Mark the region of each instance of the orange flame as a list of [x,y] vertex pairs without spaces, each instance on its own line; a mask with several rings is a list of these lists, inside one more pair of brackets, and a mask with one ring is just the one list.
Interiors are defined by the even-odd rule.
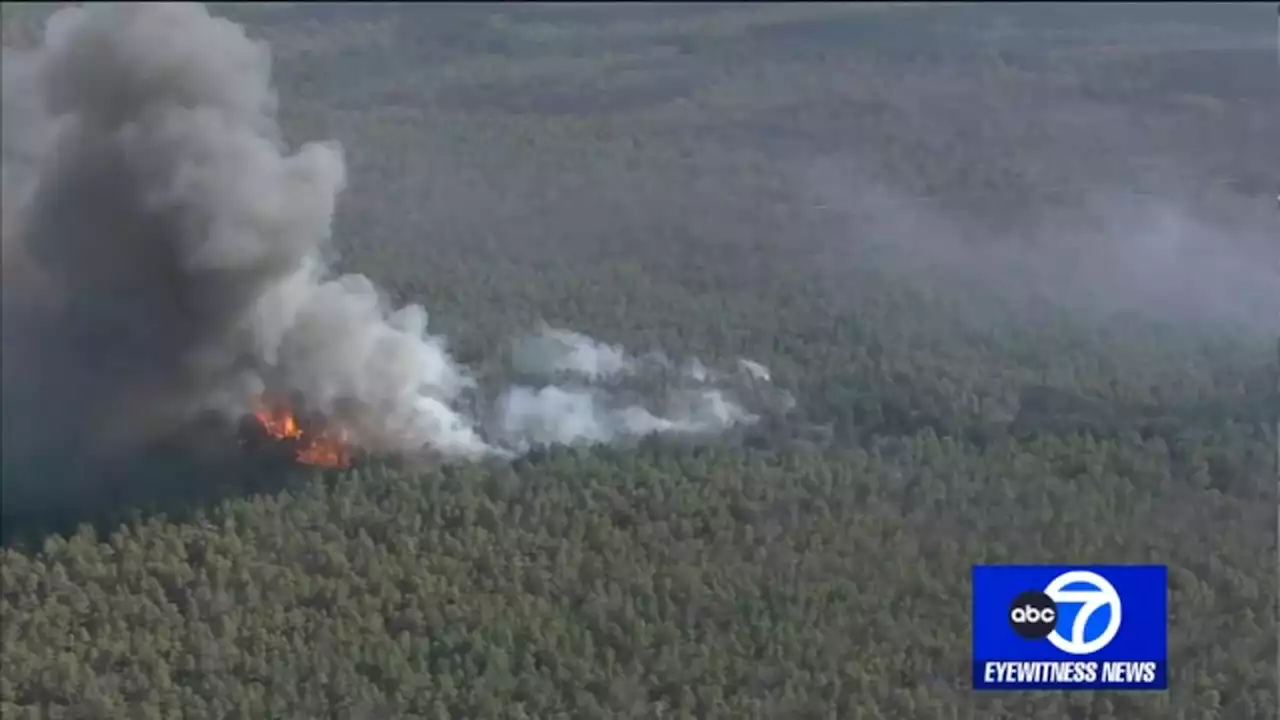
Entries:
[[292,442],[296,447],[296,460],[305,464],[325,467],[344,468],[351,464],[351,456],[347,434],[341,430],[324,430],[316,432],[307,432],[303,430],[292,412],[287,408],[279,406],[272,407],[262,406],[253,413],[267,434],[275,440]]

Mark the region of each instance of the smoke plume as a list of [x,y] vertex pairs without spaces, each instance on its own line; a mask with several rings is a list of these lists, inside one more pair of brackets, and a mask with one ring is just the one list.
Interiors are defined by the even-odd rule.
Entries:
[[415,305],[393,310],[368,277],[331,274],[323,259],[338,196],[345,182],[343,155],[337,143],[309,143],[290,151],[277,124],[269,51],[231,22],[213,17],[198,3],[65,7],[49,19],[42,44],[33,50],[4,52],[3,158],[4,456],[7,467],[22,459],[91,455],[134,447],[214,410],[231,419],[248,414],[263,395],[288,398],[344,427],[354,442],[374,452],[434,453],[455,458],[508,455],[539,444],[607,440],[656,432],[711,433],[754,418],[731,395],[734,389],[760,397],[760,370],[716,375],[698,363],[680,372],[658,354],[637,358],[573,332],[544,328],[512,349],[516,387],[489,389],[450,357],[445,340],[430,333],[427,311]]
[[[1189,328],[1211,328],[1247,338],[1271,340],[1280,329],[1280,231],[1274,199],[1243,196],[1216,188],[1162,186],[1135,191],[1112,179],[1085,177],[1080,180],[1095,185],[1076,206],[1019,223],[1015,231],[994,232],[923,197],[856,170],[825,162],[814,162],[799,179],[830,217],[844,217],[851,235],[882,252],[881,267],[897,262],[914,278],[926,278],[933,289],[989,292],[1019,305],[1042,299],[1091,323],[1128,313]],[[837,268],[849,248],[841,245],[827,265]],[[1128,128],[1116,124],[1105,129],[1120,136]]]

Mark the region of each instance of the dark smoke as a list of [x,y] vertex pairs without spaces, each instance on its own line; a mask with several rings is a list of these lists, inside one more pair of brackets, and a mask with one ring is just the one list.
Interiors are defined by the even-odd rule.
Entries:
[[[336,143],[312,143],[290,152],[277,125],[269,50],[198,4],[98,5],[62,9],[49,19],[42,44],[32,51],[4,51],[3,454],[6,476],[123,452],[164,436],[213,410],[232,420],[248,412],[263,392],[302,399],[307,408],[341,424],[361,447],[378,452],[429,452],[463,458],[508,454],[545,442],[602,441],[660,431],[705,433],[753,418],[707,379],[684,378],[662,418],[583,377],[566,387],[551,385],[562,375],[487,395],[428,330],[428,315],[419,306],[389,309],[371,280],[359,275],[333,276],[322,261],[337,197],[346,179],[341,149]],[[603,347],[582,336],[544,328],[540,367],[518,368],[527,377],[570,370]],[[486,397],[497,400],[483,427],[465,410]],[[617,370],[640,367],[619,349],[612,349]]]

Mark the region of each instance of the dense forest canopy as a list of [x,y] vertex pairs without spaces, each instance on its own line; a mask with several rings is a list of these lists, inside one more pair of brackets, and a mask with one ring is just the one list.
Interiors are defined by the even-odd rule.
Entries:
[[[0,713],[7,717],[375,718],[740,717],[939,718],[1275,718],[1277,705],[1276,335],[1280,333],[1280,97],[1278,93],[1272,4],[545,4],[213,3],[207,7],[269,45],[282,134],[290,145],[336,139],[347,170],[327,255],[337,269],[367,274],[394,304],[421,303],[452,356],[486,380],[510,375],[511,338],[546,323],[628,349],[727,369],[747,358],[769,369],[769,401],[722,433],[552,445],[472,462],[419,464],[378,452],[343,470],[169,446],[117,465],[75,467],[74,479],[6,474],[0,577]],[[1169,692],[975,694],[969,687],[969,566],[982,562],[1144,562],[1170,566]],[[9,54],[40,46],[48,4],[4,4],[6,183],[24,150],[11,128]],[[62,488],[55,511],[23,504],[46,486]]]

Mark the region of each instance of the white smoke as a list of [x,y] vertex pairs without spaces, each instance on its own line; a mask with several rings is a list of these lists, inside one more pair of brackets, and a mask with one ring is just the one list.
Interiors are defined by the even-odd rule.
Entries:
[[[540,445],[611,441],[657,433],[714,434],[736,425],[751,423],[759,419],[733,399],[736,378],[709,370],[699,359],[691,359],[682,373],[673,372],[671,363],[663,354],[653,353],[639,358],[629,355],[622,347],[603,344],[577,332],[543,326],[539,334],[518,342],[513,357],[513,371],[529,380],[543,379],[541,387],[515,386],[503,393],[497,402],[495,432],[505,447],[521,450]],[[661,406],[657,411],[632,400],[637,395],[651,397],[661,394]],[[742,359],[743,366],[767,378],[768,370],[758,363]],[[752,399],[777,406],[777,399],[755,391]]]
[[758,381],[767,382],[771,382],[771,373],[766,367],[757,362],[746,359],[739,359],[739,367],[753,379]]
[[[268,49],[197,4],[93,5],[60,9],[49,21],[42,46],[5,59],[4,142],[5,258],[4,415],[23,418],[5,422],[5,453],[59,455],[114,441],[141,441],[211,409],[234,416],[250,411],[263,392],[295,400],[345,427],[354,441],[373,451],[428,452],[462,458],[517,452],[540,444],[607,441],[657,432],[702,434],[755,419],[732,396],[732,384],[694,360],[685,374],[673,373],[661,353],[639,358],[575,332],[547,327],[514,345],[511,368],[522,384],[490,394],[450,356],[444,339],[430,332],[427,312],[419,305],[391,308],[368,277],[332,274],[322,260],[338,196],[346,180],[343,155],[337,143],[309,143],[290,154],[276,122]],[[469,414],[484,397],[498,399],[484,419]],[[756,380],[768,380],[768,372],[754,363],[743,365]]]
[[621,347],[601,343],[574,331],[553,328],[544,325],[540,334],[528,338],[514,344],[512,359],[514,369],[520,374],[551,375],[559,373],[581,376],[589,380],[612,378],[635,370],[636,361],[628,357]]

